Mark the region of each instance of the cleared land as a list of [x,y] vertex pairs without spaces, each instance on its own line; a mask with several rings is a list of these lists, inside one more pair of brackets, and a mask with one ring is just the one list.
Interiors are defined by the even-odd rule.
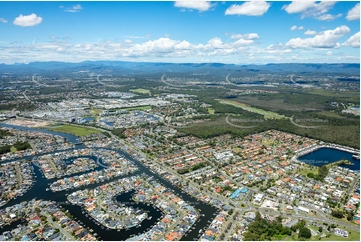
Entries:
[[286,118],[286,116],[282,115],[279,114],[274,112],[268,111],[250,106],[244,103],[243,103],[236,101],[232,101],[228,100],[220,99],[220,103],[225,104],[233,105],[233,106],[241,108],[244,110],[251,112],[256,113],[263,115],[265,119],[279,119]]
[[90,113],[94,115],[100,115],[98,114],[102,113],[103,109],[92,109],[91,108]]
[[100,133],[101,131],[94,129],[86,127],[82,127],[70,125],[60,125],[62,126],[48,128],[46,129],[58,132],[61,132],[73,134],[79,136],[85,136],[89,134],[93,134]]
[[211,108],[208,108],[208,113],[210,114],[214,114],[215,112],[215,110]]
[[129,91],[136,93],[147,94],[149,94],[150,96],[151,92],[152,91],[145,89],[140,88],[136,89],[130,89]]

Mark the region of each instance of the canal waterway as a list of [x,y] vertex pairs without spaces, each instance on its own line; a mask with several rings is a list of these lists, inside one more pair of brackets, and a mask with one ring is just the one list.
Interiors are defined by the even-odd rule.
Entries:
[[[21,196],[16,199],[12,200],[2,207],[1,209],[26,201],[37,199],[50,200],[55,201],[72,215],[84,226],[94,230],[98,235],[101,240],[125,240],[133,235],[146,232],[150,228],[155,225],[159,218],[163,216],[161,212],[151,206],[143,203],[134,204],[132,206],[143,209],[148,212],[152,219],[148,220],[144,220],[139,228],[134,227],[128,230],[120,230],[119,232],[115,230],[102,228],[83,213],[79,206],[69,204],[66,199],[67,195],[77,190],[90,189],[97,187],[103,184],[111,182],[125,177],[137,175],[144,173],[155,178],[166,187],[171,189],[180,197],[188,203],[198,209],[199,213],[204,215],[197,220],[191,231],[185,236],[183,236],[181,240],[189,241],[200,237],[199,230],[207,228],[216,215],[217,209],[214,207],[199,200],[188,194],[159,175],[151,171],[140,162],[132,157],[127,153],[121,150],[107,149],[110,151],[115,151],[122,155],[136,164],[139,169],[138,171],[127,175],[114,178],[102,182],[81,187],[67,191],[58,192],[46,191],[50,184],[59,178],[50,179],[46,179],[38,167],[32,164],[34,171],[35,181],[30,189]],[[79,140],[77,136],[59,132],[50,131],[46,129],[37,129],[6,124],[0,124],[0,126],[17,129],[52,134],[61,136],[65,138],[70,142],[79,144]],[[131,192],[127,195],[116,196],[117,201],[129,202],[131,196]],[[100,170],[107,166],[101,160],[94,156],[79,156],[97,159],[101,165],[94,170]],[[11,224],[0,230],[0,234],[16,225]],[[37,154],[39,155],[25,157],[30,160],[37,156],[40,156],[44,154]],[[86,172],[78,173],[63,177],[69,177],[90,172]],[[74,149],[80,149],[85,147],[81,144]],[[56,153],[62,151],[56,151],[49,154]],[[94,149],[105,149],[103,148],[91,148]],[[20,160],[25,158],[23,158],[13,160]]]

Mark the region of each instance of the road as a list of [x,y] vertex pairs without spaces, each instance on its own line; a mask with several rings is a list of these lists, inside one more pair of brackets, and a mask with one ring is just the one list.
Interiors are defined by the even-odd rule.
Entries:
[[75,241],[77,239],[74,237],[68,232],[61,227],[58,223],[54,222],[51,216],[47,213],[43,211],[39,212],[48,219],[46,220],[54,227],[58,229],[59,229],[59,231],[63,234],[71,241]]
[[26,97],[24,98],[30,102],[32,102],[26,94],[25,94],[28,89],[27,89],[23,92],[23,96]]
[[177,85],[171,84],[165,81],[164,78],[164,76],[167,74],[163,74],[161,78],[161,82],[162,82],[167,85],[175,87],[187,87],[192,85]]
[[100,75],[97,76],[97,81],[101,84],[108,87],[116,87],[114,88],[122,87],[122,85],[117,85],[107,84],[99,80]]
[[236,125],[230,122],[229,123],[229,119],[230,113],[226,118],[226,120],[227,124],[228,124],[235,127],[244,129],[253,128],[257,127],[257,125],[251,126],[242,126]]
[[48,87],[49,85],[41,83],[40,82],[35,80],[35,75],[36,75],[35,73],[32,77],[32,81],[38,85],[40,86],[44,86]]

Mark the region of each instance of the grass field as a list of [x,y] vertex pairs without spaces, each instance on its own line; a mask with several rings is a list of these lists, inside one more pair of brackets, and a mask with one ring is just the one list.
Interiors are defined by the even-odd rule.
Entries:
[[149,105],[145,106],[138,106],[136,107],[122,108],[118,110],[147,110],[153,108]]
[[16,152],[17,150],[13,145],[10,149],[11,152]]
[[298,173],[304,176],[307,176],[308,173],[312,173],[316,176],[318,173],[318,167],[314,166],[312,166],[305,164],[307,165],[303,168],[300,168],[300,171]]
[[100,133],[101,131],[86,127],[82,127],[70,125],[61,125],[61,126],[49,128],[48,129],[53,131],[60,132],[68,133],[73,134],[79,136],[85,136],[89,134],[93,134]]
[[136,89],[130,89],[129,91],[136,93],[147,94],[149,94],[150,96],[151,92],[152,91],[145,89],[140,88]]
[[[338,236],[333,233],[325,233],[327,234],[325,235],[330,234],[330,237],[326,238],[328,237],[321,238],[321,240],[326,241],[359,241],[360,239],[360,232],[355,231],[345,230],[349,232],[349,237],[347,238],[343,238],[345,237]],[[315,239],[317,238],[318,241],[319,236],[316,236]],[[351,235],[350,233],[351,231]]]
[[279,119],[286,118],[286,116],[282,115],[279,114],[274,112],[268,111],[250,106],[244,103],[234,101],[219,99],[220,103],[225,104],[232,105],[236,107],[242,108],[242,109],[250,112],[257,113],[263,115],[265,119]]
[[92,115],[100,115],[98,114],[102,113],[103,109],[91,109],[90,112]]
[[210,114],[214,114],[215,112],[215,110],[211,108],[208,108],[208,113]]

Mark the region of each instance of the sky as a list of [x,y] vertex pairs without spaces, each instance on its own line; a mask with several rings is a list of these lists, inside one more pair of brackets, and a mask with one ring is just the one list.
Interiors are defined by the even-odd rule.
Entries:
[[0,63],[10,64],[17,63],[27,63],[37,61],[57,61],[74,62],[102,60],[188,63],[213,62],[243,64],[286,63],[360,63],[360,3],[353,1],[277,1],[273,2],[259,1],[242,2],[218,1],[128,1],[106,2],[93,1],[21,2],[0,1]]

